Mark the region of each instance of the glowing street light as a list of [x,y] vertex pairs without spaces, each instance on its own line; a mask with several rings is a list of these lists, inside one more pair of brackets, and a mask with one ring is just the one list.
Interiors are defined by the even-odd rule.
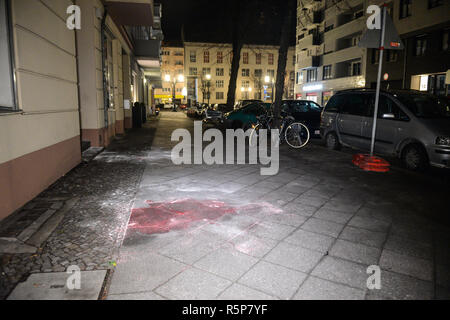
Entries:
[[[205,76],[206,82],[206,87],[207,91],[206,93],[208,102],[208,106],[210,103],[210,97],[211,93],[210,95],[211,87],[211,80],[212,78],[210,74],[206,74]],[[203,103],[204,101],[204,96],[203,98]]]
[[172,81],[170,74],[166,74],[164,78],[165,82],[169,82],[172,84],[173,90],[173,100],[171,101],[175,102],[176,98],[176,84],[179,83],[184,83],[185,79],[184,75],[182,74],[178,75],[178,77],[174,77]]

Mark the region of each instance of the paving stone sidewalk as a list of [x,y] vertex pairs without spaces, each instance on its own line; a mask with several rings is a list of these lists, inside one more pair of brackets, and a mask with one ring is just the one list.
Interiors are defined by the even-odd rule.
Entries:
[[117,252],[124,234],[134,196],[145,166],[143,159],[147,156],[151,146],[153,130],[130,132],[126,137],[116,139],[111,146],[93,160],[92,159],[100,150],[87,153],[89,158],[12,216],[0,224],[0,237],[13,238],[17,236],[50,209],[56,213],[68,201],[75,198],[76,202],[45,242],[32,253],[13,254],[9,253],[0,253],[0,299],[5,299],[19,282],[26,280],[30,274],[57,272],[65,272],[68,266],[77,265],[82,271],[105,270],[111,268],[111,263],[116,260]]
[[[414,174],[395,169],[387,175],[365,173],[351,165],[351,153],[328,151],[314,143],[298,152],[282,148],[280,171],[277,176],[260,176],[259,166],[174,166],[170,160],[170,149],[176,142],[170,142],[170,133],[177,128],[192,128],[192,123],[184,113],[162,113],[160,121],[152,121],[143,128],[115,141],[110,147],[90,162],[82,164],[57,182],[18,213],[15,227],[0,228],[0,237],[16,237],[48,210],[61,210],[69,200],[77,199],[55,230],[34,254],[0,254],[0,298],[6,298],[14,287],[33,273],[63,272],[70,265],[79,265],[82,270],[106,270],[117,264],[107,291],[109,299],[449,299],[450,279],[449,229],[444,222],[447,218],[446,201],[449,186],[434,177]],[[145,222],[156,207],[174,213],[183,211],[187,218],[169,232],[159,233],[149,232]],[[374,264],[382,268],[382,290],[370,291],[366,288],[367,267]],[[132,223],[128,225],[132,208],[142,210],[142,217],[131,215]],[[196,210],[188,210],[195,205],[202,207],[201,214],[191,216]],[[167,219],[153,220],[149,220],[167,226]]]
[[[170,143],[165,139],[151,151],[137,195],[129,227],[108,292],[108,299],[425,299],[448,299],[450,295],[450,229],[436,219],[445,217],[447,186],[435,181],[424,190],[423,182],[429,179],[396,168],[384,175],[364,172],[351,165],[351,153],[328,151],[314,143],[297,153],[282,147],[280,171],[277,176],[261,176],[258,166],[239,165],[225,166],[174,166],[170,160]],[[373,264],[381,268],[381,290],[367,290],[367,268]],[[158,130],[165,132],[177,124],[182,115],[163,114]],[[198,203],[207,208],[191,213],[188,203]],[[230,210],[228,214],[222,214],[225,207]]]

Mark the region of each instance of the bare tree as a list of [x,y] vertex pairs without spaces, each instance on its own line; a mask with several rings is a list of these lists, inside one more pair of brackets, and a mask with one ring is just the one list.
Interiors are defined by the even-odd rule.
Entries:
[[237,79],[240,67],[241,53],[246,38],[247,32],[252,25],[254,26],[259,17],[255,13],[260,5],[261,0],[248,0],[244,1],[240,0],[232,0],[228,2],[231,3],[232,21],[232,61],[230,78],[227,97],[227,104],[230,108],[234,105],[236,98]]
[[261,75],[254,74],[252,78],[252,80],[254,84],[254,88],[255,92],[257,92],[259,96],[259,99],[262,99],[262,97],[264,86],[263,80]]
[[201,84],[199,88],[202,93],[202,103],[205,103],[205,99],[209,103],[211,99],[211,94],[215,91],[215,87],[212,82],[213,81],[209,80],[202,79],[200,83]]
[[274,108],[274,112],[275,120],[277,125],[279,124],[280,110],[284,93],[284,88],[286,72],[287,58],[290,40],[292,33],[292,29],[293,19],[296,9],[296,0],[286,0],[284,7],[285,16],[286,18],[283,23],[281,34],[279,53],[278,65],[276,81],[276,92]]
[[230,107],[234,106],[236,95],[237,80],[240,64],[241,51],[243,46],[242,36],[240,28],[240,21],[242,5],[242,1],[238,0],[232,0],[232,22],[233,26],[232,35],[232,61],[230,78],[228,91],[227,98],[227,105]]

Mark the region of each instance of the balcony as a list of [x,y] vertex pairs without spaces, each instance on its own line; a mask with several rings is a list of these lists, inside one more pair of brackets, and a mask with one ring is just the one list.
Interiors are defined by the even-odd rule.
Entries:
[[126,27],[127,32],[132,40],[134,47],[134,53],[139,64],[144,68],[159,68],[161,63],[161,39],[157,37],[154,37],[154,31],[152,27]]
[[325,37],[329,39],[339,39],[360,32],[364,30],[366,26],[366,20],[365,16],[360,18],[356,19],[343,25],[341,25],[327,32]]
[[316,46],[320,45],[320,38],[317,36],[313,35],[309,35],[299,40],[297,46],[300,49],[310,48],[312,46]]
[[355,46],[344,49],[323,55],[323,65],[328,65],[350,60],[354,60],[363,57],[364,49]]
[[336,91],[357,88],[364,88],[366,84],[366,81],[364,76],[350,76],[348,77],[343,77],[334,79],[326,80],[322,81],[323,85],[324,91]]
[[153,5],[154,5],[153,0],[105,0],[105,6],[109,14],[117,25],[126,26],[153,26],[154,22]]
[[297,66],[297,69],[306,69],[318,67],[320,66],[320,57],[318,56],[306,56],[300,58],[296,66]]
[[156,29],[162,29],[162,25],[161,21],[162,17],[162,5],[160,4],[155,4],[154,7],[154,21],[153,28]]

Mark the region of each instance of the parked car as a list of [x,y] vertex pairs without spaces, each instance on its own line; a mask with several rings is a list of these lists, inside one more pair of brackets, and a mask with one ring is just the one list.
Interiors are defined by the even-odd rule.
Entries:
[[214,107],[210,107],[205,109],[203,121],[206,124],[212,124],[216,126],[222,124],[223,122],[223,113],[214,109]]
[[239,109],[251,103],[263,103],[263,101],[259,100],[241,100],[239,101],[235,104],[234,109],[235,110]]
[[272,104],[264,103],[257,102],[255,103],[247,104],[245,106],[225,114],[224,122],[227,128],[231,128],[236,129],[241,128],[245,130],[251,127],[251,125],[257,123],[257,117],[266,113],[270,110]]
[[304,100],[284,100],[281,106],[281,112],[289,114],[294,117],[295,120],[304,124],[309,130],[312,137],[320,138],[320,130],[321,114],[323,110],[321,106],[316,103],[312,101]]
[[222,112],[224,114],[230,112],[234,110],[234,107],[230,107],[226,104],[217,104],[214,106],[214,110]]
[[[378,115],[375,152],[386,155],[391,155],[401,158],[406,168],[413,170],[420,170],[425,168],[430,164],[437,167],[450,168],[450,110],[447,103],[430,95],[421,93],[417,91],[390,91],[381,93]],[[328,148],[338,150],[341,144],[363,150],[370,150],[372,132],[375,95],[374,90],[360,89],[340,92],[333,96],[326,106],[322,114],[321,133]]]
[[164,104],[164,108],[162,108],[167,110],[168,109],[173,110],[174,108],[174,104],[172,103],[166,103],[168,104]]

